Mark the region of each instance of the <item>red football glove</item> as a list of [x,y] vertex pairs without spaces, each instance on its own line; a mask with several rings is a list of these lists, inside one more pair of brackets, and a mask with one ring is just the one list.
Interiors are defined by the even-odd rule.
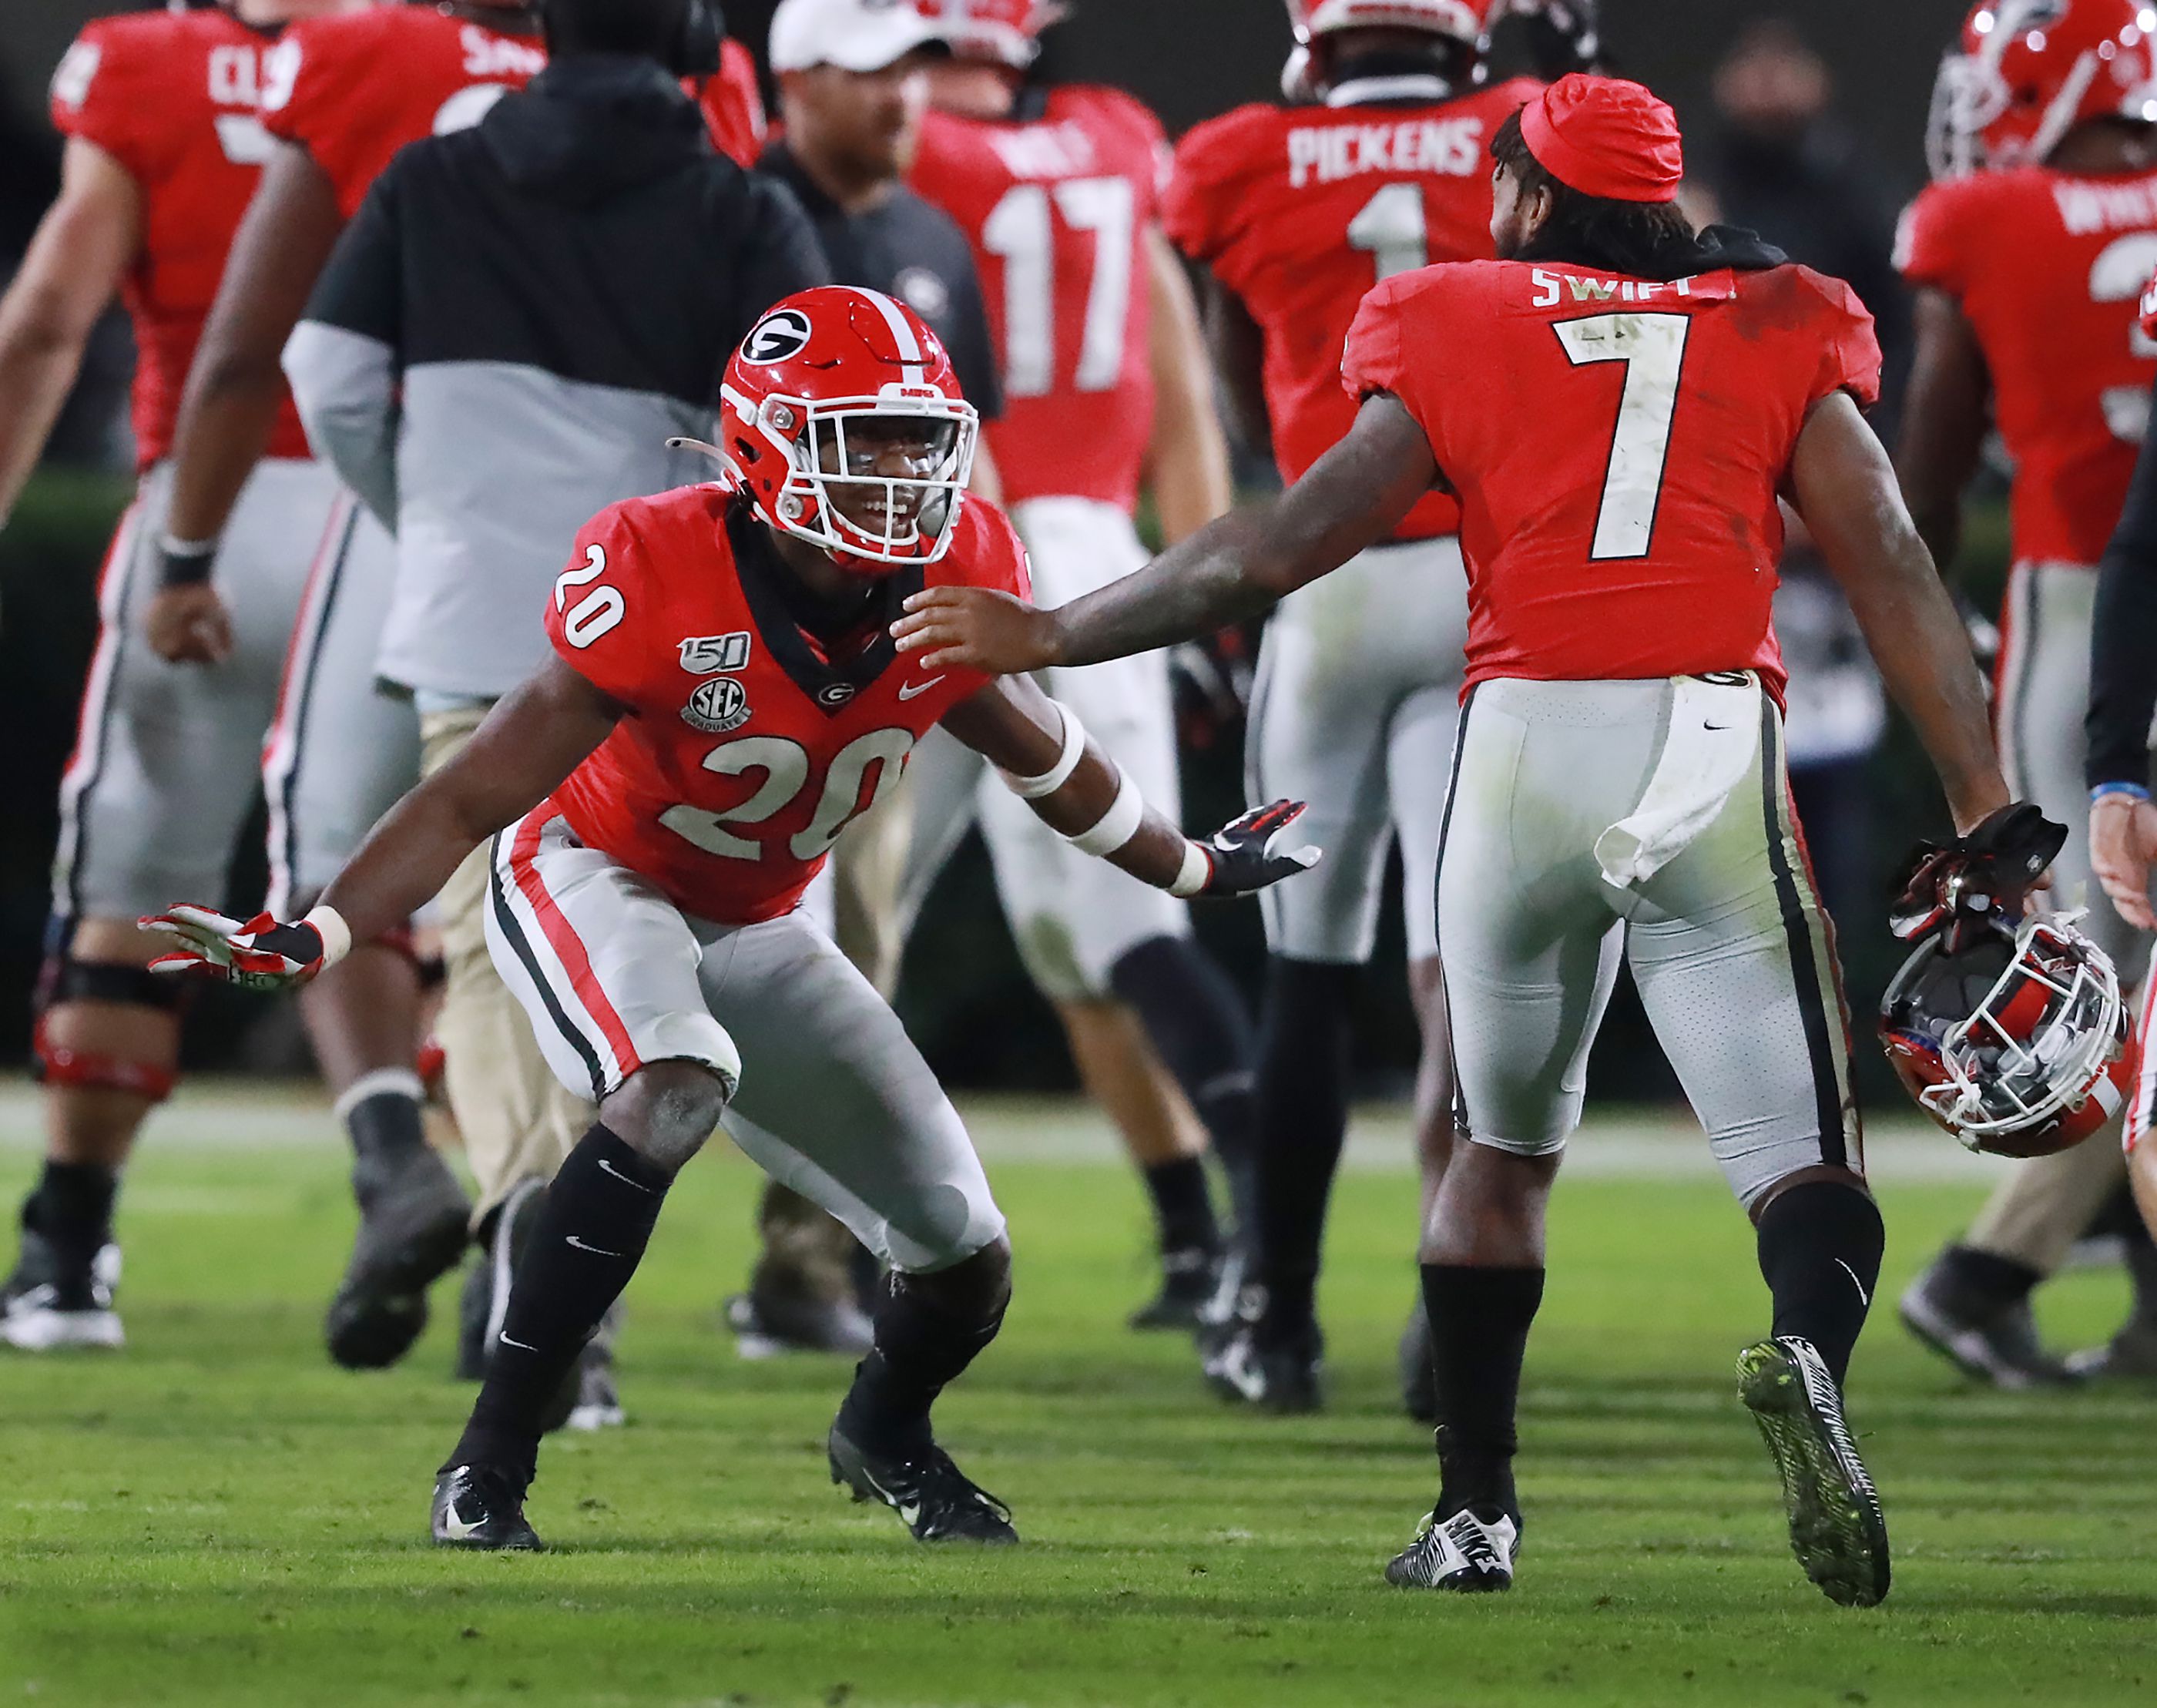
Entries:
[[325,946],[320,932],[311,924],[281,923],[266,912],[243,923],[210,909],[178,903],[164,913],[140,918],[139,926],[175,938],[183,947],[151,960],[150,970],[167,974],[208,978],[251,990],[275,990],[301,984],[322,970]]

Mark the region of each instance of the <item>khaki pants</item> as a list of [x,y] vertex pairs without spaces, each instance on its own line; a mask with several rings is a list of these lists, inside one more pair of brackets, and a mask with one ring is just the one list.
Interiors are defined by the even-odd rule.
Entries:
[[[483,845],[461,864],[437,898],[447,982],[435,1031],[446,1057],[445,1086],[476,1185],[474,1227],[523,1179],[551,1180],[569,1150],[595,1119],[593,1106],[564,1090],[540,1052],[522,1006],[502,983],[491,959],[485,933],[490,851]],[[421,724],[423,774],[431,776],[460,751],[486,715],[482,708],[425,714]]]
[[2062,1154],[2018,1163],[1988,1201],[1963,1243],[1971,1248],[2015,1259],[2047,1277],[2057,1269],[2087,1226],[2126,1176],[2126,1162],[2113,1127],[2109,1126]]

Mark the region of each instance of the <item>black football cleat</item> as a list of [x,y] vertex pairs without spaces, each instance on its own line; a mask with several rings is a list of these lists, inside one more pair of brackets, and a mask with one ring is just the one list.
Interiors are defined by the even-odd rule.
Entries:
[[439,1473],[431,1505],[430,1534],[436,1546],[490,1551],[543,1551],[545,1546],[523,1515],[525,1481],[513,1474],[490,1466],[455,1465]]
[[968,1479],[942,1448],[933,1445],[903,1456],[878,1454],[855,1444],[835,1422],[827,1442],[831,1482],[849,1488],[856,1502],[878,1501],[896,1510],[915,1539],[924,1542],[969,1541],[988,1545],[1012,1545],[1019,1541],[1008,1506]]
[[873,1346],[873,1322],[851,1296],[826,1301],[765,1297],[753,1291],[728,1298],[723,1308],[728,1325],[735,1336],[739,1355],[745,1360],[759,1361],[798,1352],[832,1354],[856,1359],[865,1357]]
[[1459,1593],[1501,1592],[1512,1587],[1520,1528],[1513,1517],[1501,1513],[1487,1519],[1464,1509],[1441,1522],[1434,1511],[1423,1520],[1413,1541],[1385,1567],[1386,1582],[1397,1587],[1439,1590]]
[[1224,1342],[1204,1357],[1201,1366],[1209,1384],[1222,1397],[1279,1415],[1310,1414],[1323,1409],[1323,1337],[1314,1320],[1284,1327],[1261,1319],[1240,1322]]
[[456,1264],[467,1243],[470,1203],[445,1163],[430,1146],[394,1157],[367,1157],[356,1161],[352,1179],[362,1218],[347,1268],[326,1314],[323,1331],[333,1361],[348,1369],[382,1368],[398,1361],[420,1336],[428,1320],[427,1287]]
[[1219,1250],[1205,1247],[1192,1247],[1161,1253],[1160,1287],[1154,1298],[1130,1314],[1126,1325],[1135,1331],[1173,1330],[1195,1333],[1205,1321],[1207,1308],[1217,1292],[1224,1258]]
[[2071,1353],[2066,1361],[2068,1371],[2080,1381],[2157,1381],[2157,1325],[2139,1319],[2130,1321],[2104,1344]]
[[1780,1336],[1756,1344],[1741,1353],[1737,1368],[1740,1398],[1752,1412],[1781,1474],[1793,1551],[1808,1577],[1832,1602],[1848,1607],[1873,1607],[1886,1598],[1891,1577],[1888,1538],[1882,1505],[1847,1427],[1837,1386],[1817,1350],[1802,1337]]
[[43,1232],[24,1225],[17,1267],[0,1287],[0,1342],[20,1350],[37,1352],[78,1348],[114,1350],[124,1345],[124,1330],[112,1303],[121,1270],[121,1248],[108,1239],[86,1263],[69,1262]]
[[1907,1330],[1972,1379],[2009,1392],[2071,1384],[2078,1379],[2077,1371],[2042,1347],[2027,1298],[1978,1314],[1954,1285],[1949,1253],[1936,1260],[1907,1288],[1898,1304],[1898,1316]]

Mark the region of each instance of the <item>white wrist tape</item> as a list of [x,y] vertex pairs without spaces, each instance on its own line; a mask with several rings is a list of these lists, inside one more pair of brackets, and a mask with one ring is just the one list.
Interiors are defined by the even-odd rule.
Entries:
[[1122,848],[1137,833],[1145,815],[1145,801],[1128,774],[1121,777],[1117,795],[1100,819],[1089,830],[1066,836],[1066,840],[1078,851],[1094,857],[1104,857]]
[[313,927],[322,939],[322,966],[325,969],[337,963],[349,952],[352,945],[352,935],[349,927],[335,909],[326,905],[320,905],[310,911],[299,923]]
[[1167,892],[1175,898],[1188,899],[1201,893],[1212,876],[1212,861],[1197,841],[1186,838],[1181,867],[1167,887]]
[[1029,800],[1042,799],[1061,788],[1074,772],[1084,754],[1087,738],[1085,731],[1069,708],[1054,702],[1063,721],[1062,748],[1057,763],[1048,771],[1031,777],[998,769],[1006,786],[1021,799]]

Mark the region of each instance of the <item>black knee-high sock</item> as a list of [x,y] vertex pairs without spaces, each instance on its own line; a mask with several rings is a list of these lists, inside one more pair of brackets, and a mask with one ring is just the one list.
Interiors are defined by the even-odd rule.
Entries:
[[23,1221],[50,1242],[61,1264],[71,1269],[87,1266],[111,1235],[111,1218],[118,1184],[118,1171],[95,1163],[64,1163],[47,1160],[38,1184],[24,1206]]
[[353,1084],[339,1100],[337,1112],[346,1128],[356,1157],[360,1161],[399,1162],[426,1148],[423,1110],[424,1088],[416,1073],[406,1069],[387,1069],[368,1073]]
[[1258,1135],[1254,1188],[1256,1234],[1253,1244],[1252,1279],[1266,1291],[1268,1320],[1287,1328],[1310,1319],[1330,1195],[1342,1150],[1348,1112],[1351,1034],[1349,1006],[1360,971],[1356,967],[1275,958],[1270,959],[1259,1058]]
[[875,1314],[875,1346],[860,1365],[838,1415],[837,1426],[851,1440],[877,1451],[903,1454],[925,1448],[932,1440],[929,1411],[945,1386],[957,1377],[998,1334],[1009,1297],[1001,1289],[978,1311],[955,1312],[941,1307],[902,1273],[889,1276]]
[[1109,975],[1111,991],[1135,1011],[1153,1043],[1197,1112],[1227,1173],[1239,1227],[1249,1227],[1256,1104],[1252,1026],[1234,985],[1192,938],[1166,935],[1140,944],[1123,955]]
[[1761,1215],[1757,1229],[1759,1267],[1773,1296],[1773,1333],[1802,1337],[1815,1345],[1840,1386],[1875,1294],[1884,1247],[1884,1227],[1876,1206],[1866,1193],[1840,1181],[1815,1181],[1794,1186],[1773,1200]]
[[1543,1267],[1490,1268],[1424,1263],[1421,1268],[1423,1297],[1431,1326],[1439,1420],[1436,1439],[1442,1474],[1438,1514],[1441,1519],[1467,1508],[1485,1519],[1520,1515],[1511,1465],[1517,1448],[1516,1412],[1526,1342],[1545,1288]]
[[550,1399],[640,1262],[672,1177],[645,1160],[604,1124],[595,1124],[574,1148],[548,1189],[545,1203],[517,1268],[500,1334],[469,1422],[448,1464],[486,1464],[531,1477],[535,1464],[540,1420]]

